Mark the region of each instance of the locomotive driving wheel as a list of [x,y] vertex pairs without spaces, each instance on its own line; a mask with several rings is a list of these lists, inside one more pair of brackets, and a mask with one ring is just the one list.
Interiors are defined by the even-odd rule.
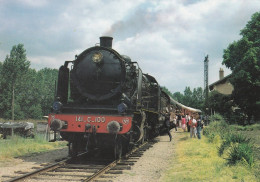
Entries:
[[116,136],[114,149],[114,153],[115,159],[120,159],[122,156],[123,147],[122,144],[122,140],[120,136]]

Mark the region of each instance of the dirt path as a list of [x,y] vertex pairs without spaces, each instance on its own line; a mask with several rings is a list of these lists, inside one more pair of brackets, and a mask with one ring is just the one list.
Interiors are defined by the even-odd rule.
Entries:
[[146,151],[142,157],[135,163],[131,170],[127,171],[126,169],[123,174],[114,179],[113,181],[118,182],[156,182],[161,181],[162,176],[170,166],[170,161],[172,160],[168,160],[173,158],[175,154],[175,147],[180,138],[181,129],[180,129],[176,133],[174,129],[171,132],[173,136],[173,141],[169,142],[169,136],[167,135],[158,137],[158,142],[154,144],[154,146]]

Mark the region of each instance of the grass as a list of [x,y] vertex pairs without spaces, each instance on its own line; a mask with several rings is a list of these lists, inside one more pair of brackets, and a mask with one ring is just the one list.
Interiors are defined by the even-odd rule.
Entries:
[[182,181],[180,182],[191,181],[257,181],[257,180],[251,167],[243,163],[243,161],[239,162],[235,165],[231,166],[227,165],[226,160],[218,155],[218,148],[221,143],[221,137],[214,137],[213,142],[211,144],[205,136],[201,140],[195,139],[190,139],[188,133],[177,133],[182,141],[176,142],[176,156],[170,160],[172,160],[171,168],[167,171],[162,180],[163,182]]
[[29,139],[17,136],[10,137],[9,139],[4,140],[0,140],[0,161],[2,161],[16,157],[22,156],[29,155],[33,153],[37,153],[55,149],[66,146],[66,142],[47,142],[42,135],[37,135],[34,139]]

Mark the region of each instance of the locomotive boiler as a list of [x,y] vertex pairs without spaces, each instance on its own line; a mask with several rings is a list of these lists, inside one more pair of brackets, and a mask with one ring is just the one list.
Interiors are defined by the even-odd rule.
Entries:
[[53,104],[52,111],[49,115],[48,123],[51,129],[55,131],[59,131],[62,138],[69,142],[69,154],[75,157],[80,151],[98,149],[104,150],[113,149],[116,158],[120,158],[121,155],[132,147],[141,143],[148,139],[158,135],[163,126],[164,121],[161,116],[162,110],[166,108],[170,101],[161,90],[161,89],[155,78],[147,74],[143,74],[137,63],[132,61],[130,57],[122,55],[112,48],[112,37],[100,37],[100,45],[89,48],[84,51],[72,61],[67,61],[60,67],[59,71],[57,88],[55,100]]

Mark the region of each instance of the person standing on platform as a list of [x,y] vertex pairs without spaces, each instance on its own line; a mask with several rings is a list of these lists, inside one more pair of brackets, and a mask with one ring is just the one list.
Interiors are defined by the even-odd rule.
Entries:
[[186,119],[184,115],[182,117],[182,128],[185,133],[186,130]]
[[190,128],[190,138],[194,137],[195,139],[196,137],[195,131],[196,129],[197,123],[196,119],[192,116],[190,122],[189,120]]
[[203,128],[203,124],[201,120],[201,119],[200,115],[197,120],[197,135],[198,139],[201,139],[201,131]]
[[187,132],[190,132],[190,125],[188,124],[190,120],[190,118],[189,114],[186,114],[186,118],[185,116],[186,120]]
[[181,113],[178,113],[177,118],[178,127],[180,128],[181,126],[181,122],[182,118],[181,117]]
[[171,111],[170,114],[170,123],[174,124],[173,125],[173,129],[174,127],[176,132],[177,130],[177,126],[176,117],[173,111]]
[[170,114],[171,113],[167,112],[165,114],[165,127],[166,125],[168,136],[169,134],[170,142],[172,140],[172,136],[170,132]]

